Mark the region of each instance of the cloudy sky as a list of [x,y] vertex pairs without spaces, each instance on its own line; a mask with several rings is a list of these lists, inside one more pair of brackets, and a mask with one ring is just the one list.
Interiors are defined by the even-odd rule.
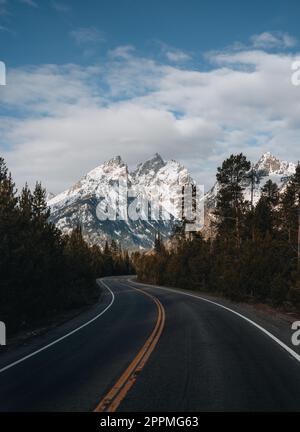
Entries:
[[38,178],[52,192],[57,193],[69,186],[88,171],[115,155],[121,155],[130,167],[158,152],[166,159],[175,159],[186,165],[195,178],[208,189],[213,184],[216,168],[230,153],[243,151],[254,162],[264,151],[270,151],[281,158],[293,161],[300,159],[300,86],[291,85],[292,63],[300,58],[300,4],[298,0],[251,1],[179,0],[0,0],[0,60],[5,62],[7,69],[7,86],[0,86],[0,155],[4,157],[19,187],[27,180],[31,186]]

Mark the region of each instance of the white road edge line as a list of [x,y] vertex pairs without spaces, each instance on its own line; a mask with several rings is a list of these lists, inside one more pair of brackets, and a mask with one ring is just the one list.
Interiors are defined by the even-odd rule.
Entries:
[[268,336],[285,350],[294,358],[300,363],[300,355],[293,350],[287,345],[267,330],[255,322],[243,315],[221,304],[193,294],[169,288],[157,286],[158,285],[140,284],[135,282],[131,280],[127,280],[131,283],[138,285],[142,285],[167,291],[170,291],[175,293],[192,297],[213,304],[230,312],[238,316],[251,324],[257,328]]
[[98,279],[109,291],[110,292],[112,297],[111,301],[107,307],[100,313],[82,325],[73,330],[65,335],[57,339],[43,347],[37,350],[6,366],[1,369],[0,368],[0,373],[1,373],[15,366],[36,355],[45,350],[58,343],[84,328],[96,320],[101,316],[111,307],[114,302],[115,298],[114,294],[107,284],[102,280]]

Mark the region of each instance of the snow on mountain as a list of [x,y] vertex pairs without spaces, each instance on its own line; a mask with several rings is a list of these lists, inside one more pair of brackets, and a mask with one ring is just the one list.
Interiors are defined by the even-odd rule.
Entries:
[[281,181],[280,177],[285,176],[289,176],[295,173],[296,166],[293,162],[281,161],[269,152],[264,153],[257,163],[253,166],[256,171],[261,171],[265,172],[269,176],[278,176],[277,180]]
[[132,174],[133,178],[141,184],[142,184],[146,187],[151,185],[156,176],[157,172],[162,168],[165,167],[166,163],[158,153],[156,153],[153,157],[149,159],[142,163],[138,164],[137,168]]
[[47,192],[46,195],[46,201],[48,202],[54,198],[55,196],[56,195],[51,192]]
[[[186,168],[174,160],[164,161],[159,154],[155,154],[153,157],[138,165],[134,171],[130,172],[125,162],[118,156],[106,162],[92,170],[70,188],[49,200],[48,204],[51,208],[51,220],[64,232],[70,232],[76,225],[81,224],[85,238],[91,243],[103,245],[106,240],[115,239],[128,249],[145,249],[153,247],[155,235],[159,230],[165,239],[169,237],[173,228],[173,220],[145,220],[141,217],[136,220],[127,219],[121,220],[99,220],[96,212],[97,206],[103,197],[107,197],[105,202],[113,206],[118,199],[118,192],[116,188],[120,179],[126,183],[135,196],[151,199],[176,217],[180,218],[181,212],[181,204],[178,193],[184,185],[194,182]],[[279,188],[283,189],[288,179],[295,171],[296,165],[285,161],[281,161],[270,153],[265,153],[253,167],[257,180],[254,186],[253,201],[255,205],[258,201],[261,193],[261,187],[270,179],[278,184]],[[211,213],[215,207],[219,186],[217,182],[205,196],[206,221],[209,221]],[[244,190],[245,199],[251,200],[251,184],[250,179]]]
[[[261,189],[268,180],[270,180],[278,185],[279,189],[282,190],[290,177],[295,173],[296,167],[295,163],[280,160],[274,156],[269,152],[263,154],[259,160],[253,165],[253,169],[256,175],[256,181],[254,185],[253,196],[253,204],[256,205],[261,195]],[[208,212],[215,208],[216,202],[216,198],[219,188],[217,181],[212,189],[205,196],[206,207]],[[252,188],[250,178],[244,190],[244,198],[249,201],[251,201],[251,190]]]
[[69,189],[56,196],[48,202],[51,209],[51,220],[64,232],[69,233],[78,223],[82,226],[84,235],[89,242],[102,245],[105,240],[115,239],[131,249],[152,247],[156,232],[160,231],[166,239],[171,233],[173,224],[171,220],[112,220],[99,220],[96,211],[97,206],[104,196],[107,203],[113,206],[118,199],[118,192],[116,188],[121,178],[133,192],[134,196],[141,196],[164,207],[165,211],[180,216],[180,204],[178,198],[178,192],[187,181],[192,181],[186,169],[176,161],[164,161],[159,154],[155,154],[152,158],[138,165],[134,172],[129,172],[127,166],[119,156],[112,159],[97,167],[91,171]]
[[79,199],[82,199],[91,196],[98,198],[104,194],[106,189],[108,189],[116,183],[122,177],[126,179],[128,175],[128,169],[126,164],[122,160],[120,156],[117,156],[92,170],[76,183],[69,189],[59,194],[49,201],[49,205],[54,212],[64,206],[69,205],[75,202]]
[[163,207],[168,212],[179,218],[181,213],[181,204],[178,192],[181,190],[182,186],[188,183],[194,183],[186,168],[174,160],[167,161],[163,161],[160,155],[156,154],[153,158],[138,166],[138,169],[133,174],[133,181],[137,189],[144,190],[145,195]]

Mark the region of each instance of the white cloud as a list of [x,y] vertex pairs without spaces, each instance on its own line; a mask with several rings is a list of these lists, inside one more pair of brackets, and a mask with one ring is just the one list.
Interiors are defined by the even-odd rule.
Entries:
[[99,75],[100,67],[80,67],[76,65],[69,64],[64,66],[50,65],[45,65],[38,67],[28,67],[8,70],[8,85],[1,89],[1,105],[12,109],[19,110],[24,116],[35,116],[39,118],[44,115],[50,116],[54,114],[59,115],[67,109],[77,105],[80,106],[90,105],[97,102],[96,98],[92,96],[93,89],[90,81]]
[[169,50],[171,51],[167,51],[166,54],[167,59],[173,62],[185,62],[189,60],[190,58],[190,56],[184,52],[179,50]]
[[293,37],[286,33],[280,32],[262,32],[264,33],[254,35],[251,37],[251,41],[256,49],[257,48],[267,49],[270,48],[289,48],[293,47],[297,44],[297,40]]
[[154,43],[155,44],[159,47],[164,57],[171,62],[176,63],[181,63],[189,61],[191,59],[191,55],[184,51],[176,48],[159,40],[155,40]]
[[109,52],[110,57],[115,58],[127,59],[131,58],[135,50],[135,47],[131,45],[121,45],[123,46],[118,46],[118,47],[114,49]]
[[[117,48],[102,65],[85,68],[74,65],[46,65],[9,71],[9,86],[0,89],[0,108],[7,109],[7,116],[2,116],[0,128],[0,147],[19,185],[27,180],[32,184],[38,178],[52,191],[59,192],[77,180],[89,170],[116,154],[120,154],[132,165],[158,151],[165,157],[177,159],[188,166],[197,179],[208,187],[213,181],[217,165],[232,152],[244,152],[254,161],[264,151],[269,150],[283,158],[296,161],[299,157],[300,115],[300,88],[291,85],[291,63],[298,56],[285,53],[269,53],[259,50],[250,50],[211,54],[213,65],[210,70],[193,70],[183,65],[179,68],[137,56],[132,48]],[[23,114],[20,118],[10,115],[14,112]]]
[[70,32],[70,36],[74,39],[76,43],[80,45],[85,44],[104,42],[105,41],[105,37],[104,33],[98,30],[97,28],[93,27],[82,27],[77,29]]

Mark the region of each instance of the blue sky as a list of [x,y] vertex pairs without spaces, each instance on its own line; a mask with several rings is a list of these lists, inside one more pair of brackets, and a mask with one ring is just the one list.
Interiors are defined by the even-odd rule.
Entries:
[[182,162],[207,189],[213,183],[216,167],[230,152],[243,151],[254,161],[264,151],[270,151],[284,159],[297,160],[300,110],[300,87],[292,87],[290,80],[292,62],[299,59],[300,21],[300,4],[297,0],[264,2],[173,0],[156,1],[132,0],[65,0],[0,0],[0,59],[7,65],[7,87],[0,86],[0,148],[19,185],[27,180],[31,184],[38,178],[52,191],[59,192],[104,160],[119,153],[132,166],[158,151],[166,158],[174,158]]
[[6,0],[0,20],[1,30],[1,56],[11,67],[29,64],[78,62],[85,64],[91,60],[90,56],[85,56],[81,44],[74,44],[74,38],[70,37],[71,32],[77,31],[81,28],[94,29],[94,59],[100,62],[108,50],[120,45],[133,45],[145,55],[156,55],[160,42],[197,55],[210,50],[222,49],[236,41],[247,43],[251,35],[281,30],[300,38],[300,3],[296,0],[282,0],[241,2],[237,0],[218,1],[206,0],[166,0],[162,1],[152,0],[75,0],[62,2],[49,0]]

